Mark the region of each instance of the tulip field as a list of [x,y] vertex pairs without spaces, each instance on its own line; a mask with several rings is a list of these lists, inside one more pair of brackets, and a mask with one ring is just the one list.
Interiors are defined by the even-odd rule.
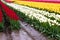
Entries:
[[30,7],[16,4],[12,3],[6,3],[9,7],[15,11],[19,17],[20,17],[26,22],[32,26],[34,28],[40,32],[41,32],[47,35],[48,37],[58,39],[56,40],[60,40],[60,13],[59,15],[57,11],[57,13],[48,11],[48,10],[39,9],[33,8],[30,6]]
[[[28,1],[15,1],[14,3],[7,3],[3,1],[3,3],[0,2],[0,5],[2,5],[2,7],[5,12],[5,15],[7,15],[7,17],[10,20],[11,26],[13,26],[15,30],[15,28],[19,29],[19,22],[18,22],[20,20],[20,18],[22,18],[24,22],[25,21],[26,23],[30,24],[32,28],[36,29],[37,31],[40,32],[46,35],[46,36],[48,36],[48,38],[53,38],[54,40],[60,40],[60,4],[58,4],[56,3],[55,5],[54,3],[43,3],[43,2],[28,2]],[[3,21],[3,16],[1,10],[0,10],[0,13],[1,15],[0,16],[2,16],[0,17],[0,22],[2,25],[0,25],[1,27],[3,26],[3,22],[2,21]],[[2,4],[5,3],[6,5]],[[7,5],[7,6],[6,6]]]

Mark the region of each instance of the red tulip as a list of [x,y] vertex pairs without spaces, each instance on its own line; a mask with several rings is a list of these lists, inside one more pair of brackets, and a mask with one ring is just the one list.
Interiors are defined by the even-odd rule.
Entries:
[[0,1],[0,4],[6,13],[6,15],[10,18],[14,20],[19,20],[19,18],[14,11],[7,6],[3,3]]
[[0,10],[0,22],[4,21],[3,20],[3,15],[1,9]]

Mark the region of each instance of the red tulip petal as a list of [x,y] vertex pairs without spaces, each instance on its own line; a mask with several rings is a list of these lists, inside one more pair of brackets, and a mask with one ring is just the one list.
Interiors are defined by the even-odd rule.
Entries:
[[1,23],[3,19],[3,15],[1,9],[0,10],[0,21]]

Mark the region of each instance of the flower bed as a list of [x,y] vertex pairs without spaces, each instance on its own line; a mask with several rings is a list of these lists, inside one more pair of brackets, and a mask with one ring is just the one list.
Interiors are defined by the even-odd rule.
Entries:
[[[20,6],[22,5],[18,6],[13,4],[8,6],[14,7],[12,8],[19,16],[20,17],[26,22],[28,23],[33,27],[40,32],[45,33],[47,35],[49,35],[47,36],[55,39],[60,40],[60,14],[56,14],[55,12],[45,11],[47,10],[41,10],[40,8],[40,10],[32,8],[31,8],[24,6]],[[19,7],[19,8],[18,9],[18,7]]]

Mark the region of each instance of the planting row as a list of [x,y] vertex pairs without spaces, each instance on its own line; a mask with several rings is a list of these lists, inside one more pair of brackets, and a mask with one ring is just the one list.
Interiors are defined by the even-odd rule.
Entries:
[[[24,15],[30,15],[28,16],[33,18],[34,16],[35,17],[40,20],[39,16],[40,17],[41,16],[43,18],[47,20],[45,21],[49,20],[53,23],[55,23],[55,24],[60,26],[60,15],[55,13],[49,13],[48,11],[40,10],[32,8],[31,8],[24,6],[19,5],[11,3],[12,4],[7,4],[14,8],[24,13],[26,14]],[[45,17],[46,18],[44,18],[44,17]],[[43,22],[43,19],[42,20]],[[32,16],[33,16],[33,17],[32,17]]]
[[40,8],[45,9],[56,12],[59,12],[60,13],[59,9],[60,11],[60,4],[56,3],[52,3],[42,2],[34,2],[24,1],[20,1],[16,0],[14,3],[21,5],[21,4],[26,5],[33,7],[39,8],[40,10]]
[[4,30],[5,26],[8,26],[6,27],[7,29],[9,25],[10,27],[11,26],[12,29],[20,29],[19,19],[15,12],[7,6],[2,2],[0,0],[0,32]]

